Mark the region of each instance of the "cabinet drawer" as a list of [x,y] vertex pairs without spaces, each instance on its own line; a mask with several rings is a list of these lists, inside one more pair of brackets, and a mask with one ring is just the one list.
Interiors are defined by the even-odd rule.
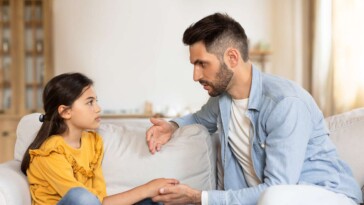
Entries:
[[16,136],[15,132],[13,132],[3,131],[0,135],[0,163],[10,160],[14,158],[14,149],[16,140]]

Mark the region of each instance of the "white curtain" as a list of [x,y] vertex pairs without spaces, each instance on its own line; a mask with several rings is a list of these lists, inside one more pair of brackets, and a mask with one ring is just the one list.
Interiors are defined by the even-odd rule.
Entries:
[[325,115],[327,116],[347,111],[351,109],[364,106],[364,24],[364,1],[360,0],[315,0],[314,11],[315,19],[313,33],[312,78],[312,93]]

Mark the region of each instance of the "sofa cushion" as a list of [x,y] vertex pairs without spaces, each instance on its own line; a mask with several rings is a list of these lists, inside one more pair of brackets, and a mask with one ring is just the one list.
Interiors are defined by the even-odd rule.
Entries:
[[351,111],[336,115],[326,118],[326,122],[330,131],[330,137],[333,141],[337,148],[338,153],[340,158],[347,162],[351,168],[353,172],[355,178],[358,182],[360,186],[364,186],[364,165],[363,160],[364,154],[363,150],[364,140],[364,108],[360,108]]
[[112,194],[127,190],[139,185],[143,184],[153,179],[162,177],[167,178],[177,178],[180,182],[201,190],[210,190],[216,188],[216,152],[212,143],[213,142],[206,128],[200,125],[191,125],[183,127],[177,130],[170,141],[158,152],[153,155],[150,154],[145,138],[145,133],[150,124],[146,124],[136,127],[125,123],[122,125],[102,124],[99,129],[99,133],[103,136],[104,140],[105,153],[102,166],[107,186],[107,193]]
[[40,128],[42,124],[39,120],[40,113],[31,113],[33,114],[26,115],[20,120],[17,127],[16,134],[17,137],[14,152],[14,159],[18,161],[22,161],[25,150],[29,147],[30,143],[34,140],[35,136]]

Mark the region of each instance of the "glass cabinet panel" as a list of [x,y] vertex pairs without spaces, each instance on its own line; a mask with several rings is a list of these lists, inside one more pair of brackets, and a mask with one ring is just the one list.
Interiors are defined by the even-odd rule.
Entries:
[[43,41],[44,37],[44,28],[42,19],[43,13],[43,1],[39,0],[25,0],[24,9],[24,37],[25,59],[24,63],[25,83],[25,104],[26,110],[32,112],[36,112],[42,108],[42,99],[41,99],[43,87],[44,79],[44,45]]
[[12,67],[11,66],[12,60],[10,52],[11,44],[12,41],[11,36],[11,28],[10,30],[11,23],[10,19],[11,14],[10,1],[0,1],[0,47],[0,104],[0,113],[8,113],[11,108],[11,103],[13,91],[12,84],[13,84],[11,76],[12,72],[11,71]]

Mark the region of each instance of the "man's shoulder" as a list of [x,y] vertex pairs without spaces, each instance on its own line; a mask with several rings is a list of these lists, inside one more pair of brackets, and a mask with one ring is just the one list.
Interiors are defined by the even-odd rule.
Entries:
[[309,99],[311,95],[303,88],[301,86],[294,82],[290,80],[278,76],[270,75],[266,75],[268,74],[264,75],[263,74],[262,83],[262,94],[264,99],[267,100],[271,100],[277,102],[287,98],[295,98],[303,100],[305,100]]

